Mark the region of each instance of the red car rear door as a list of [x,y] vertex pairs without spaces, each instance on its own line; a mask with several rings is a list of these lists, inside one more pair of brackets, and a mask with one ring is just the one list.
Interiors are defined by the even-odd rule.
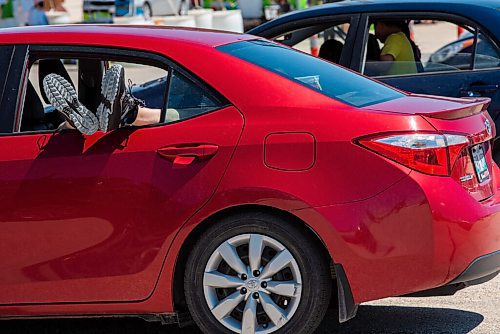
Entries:
[[[208,201],[215,190],[228,164],[242,132],[244,121],[241,113],[226,102],[205,113],[169,124],[143,127],[127,127],[110,132],[85,136],[74,130],[46,133],[11,133],[0,136],[0,279],[0,304],[114,301],[144,300],[152,293],[171,240],[184,222]],[[176,107],[182,116],[180,101]],[[192,112],[192,105],[185,112]]]

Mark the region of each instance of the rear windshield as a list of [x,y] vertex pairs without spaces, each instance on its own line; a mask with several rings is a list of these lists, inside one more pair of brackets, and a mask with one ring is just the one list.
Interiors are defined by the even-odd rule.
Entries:
[[216,49],[259,66],[321,93],[331,98],[356,107],[363,107],[396,99],[404,96],[402,93],[376,82],[320,59],[265,40],[250,40],[237,42],[221,46]]

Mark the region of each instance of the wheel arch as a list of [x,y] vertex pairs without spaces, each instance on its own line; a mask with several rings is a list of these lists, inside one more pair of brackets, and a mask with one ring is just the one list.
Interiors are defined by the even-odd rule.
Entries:
[[218,221],[233,215],[263,213],[273,216],[279,217],[296,226],[303,230],[306,236],[312,240],[318,241],[318,244],[323,256],[327,256],[330,262],[330,266],[332,271],[332,279],[335,283],[335,275],[333,262],[325,243],[312,227],[303,220],[291,213],[287,211],[274,207],[262,205],[246,204],[226,208],[216,212],[203,220],[195,227],[183,242],[178,254],[174,268],[172,287],[173,306],[176,311],[181,313],[187,310],[184,294],[184,275],[187,259],[193,246],[200,235]]

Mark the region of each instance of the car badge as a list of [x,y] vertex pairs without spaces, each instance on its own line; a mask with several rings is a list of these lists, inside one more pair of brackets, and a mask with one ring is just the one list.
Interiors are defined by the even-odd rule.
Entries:
[[488,135],[490,135],[491,137],[492,133],[492,129],[490,121],[487,118],[485,121],[485,125]]
[[469,181],[473,179],[473,175],[472,174],[468,174],[466,175],[461,177],[460,180],[461,182],[465,182]]

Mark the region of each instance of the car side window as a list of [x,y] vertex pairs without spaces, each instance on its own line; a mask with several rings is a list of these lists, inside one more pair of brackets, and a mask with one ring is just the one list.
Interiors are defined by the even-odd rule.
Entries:
[[85,55],[78,59],[53,56],[39,56],[35,54],[30,57],[29,75],[26,86],[26,91],[22,105],[20,131],[53,131],[57,129],[65,122],[65,118],[61,112],[52,102],[45,89],[43,82],[45,78],[54,74],[65,79],[72,88],[81,104],[96,115],[98,107],[101,102],[101,85],[105,71],[111,65],[118,64],[124,67],[125,89],[129,90],[135,98],[139,99],[142,105],[158,115],[156,123],[160,122],[161,111],[165,103],[166,85],[168,74],[166,69],[137,62],[132,62],[96,55]]
[[228,104],[224,99],[200,82],[189,78],[185,75],[179,72],[174,70],[172,74],[168,95],[167,104],[167,111],[165,120],[168,122],[173,115],[179,115],[179,120],[184,120],[218,109],[227,105]]
[[[201,80],[165,57],[140,51],[130,51],[115,49],[88,49],[84,47],[62,47],[35,45],[30,47],[29,57],[25,58],[27,70],[25,84],[14,98],[21,103],[16,108],[12,108],[12,119],[9,124],[17,123],[9,128],[5,133],[32,132],[53,132],[62,129],[75,129],[90,135],[96,131],[111,131],[123,126],[153,126],[180,121],[224,107],[230,104],[224,97]],[[110,74],[123,72],[124,78],[120,96],[114,103],[100,90],[114,80],[105,80],[107,72],[113,68]],[[107,112],[113,105],[121,107],[122,114],[118,118],[113,116],[112,123],[104,117],[115,114]],[[76,122],[70,118],[83,117],[74,113],[83,107],[90,112],[84,112],[84,126],[81,121]]]
[[[371,46],[366,44],[366,53],[363,66],[363,74],[374,77],[389,76],[417,75],[431,73],[471,70],[473,63],[473,55],[475,44],[475,28],[470,26],[458,24],[452,22],[435,20],[420,20],[414,17],[397,19],[378,18],[374,17],[371,22],[368,43],[377,43],[381,51],[378,58],[370,54]],[[387,56],[391,56],[389,62]]]
[[474,64],[474,69],[487,69],[492,68],[492,69],[500,67],[500,50],[497,45],[490,40],[486,35],[479,31],[477,41],[477,46]]

